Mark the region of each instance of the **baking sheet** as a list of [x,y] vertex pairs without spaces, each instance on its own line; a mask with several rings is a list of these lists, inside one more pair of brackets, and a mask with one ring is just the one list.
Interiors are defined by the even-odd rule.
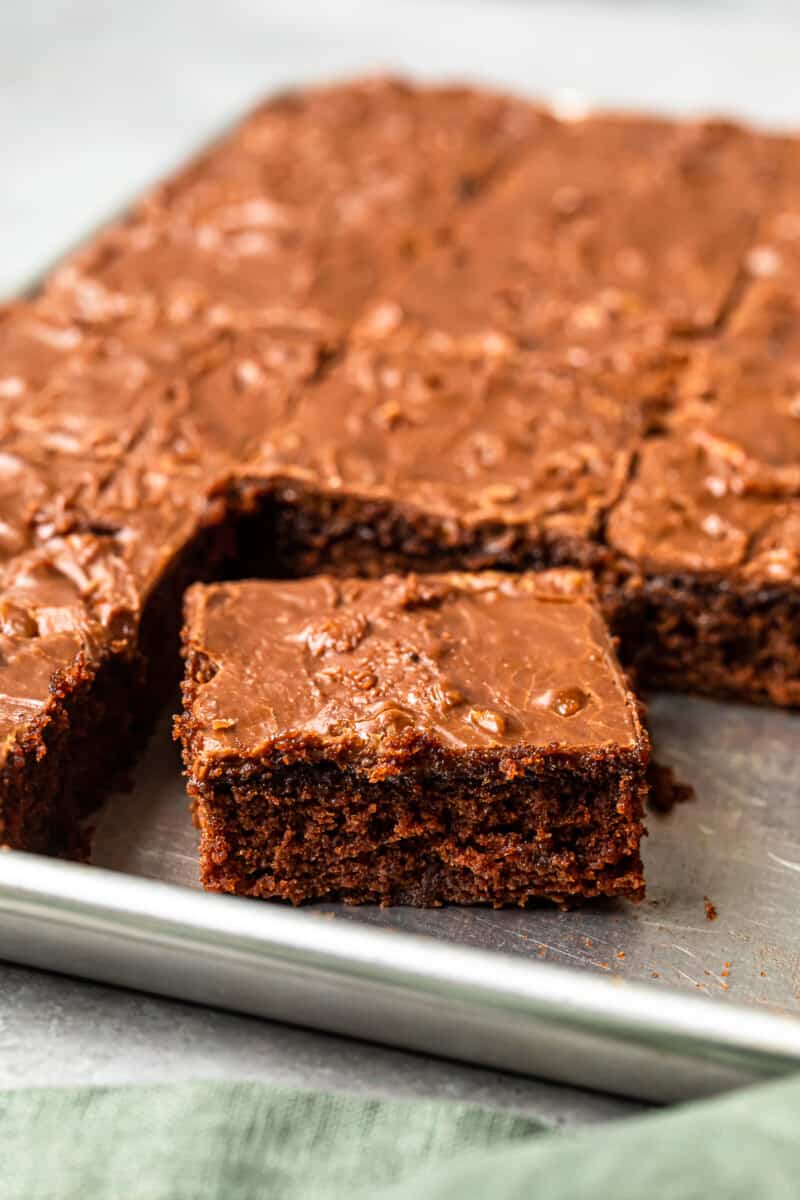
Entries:
[[800,715],[667,695],[650,698],[649,709],[657,759],[695,788],[695,798],[666,815],[650,814],[644,851],[648,896],[642,904],[598,903],[565,913],[548,906],[497,912],[477,906],[424,910],[319,904],[294,913],[284,906],[201,894],[197,877],[197,835],[191,823],[167,714],[137,768],[132,792],[112,797],[97,818],[92,867],[60,863],[14,852],[0,855],[0,957],[189,999],[656,1101],[698,1096],[800,1067],[800,921]]
[[652,815],[646,850],[649,896],[641,906],[605,902],[565,913],[549,907],[496,912],[478,906],[435,910],[356,908],[327,904],[303,908],[204,893],[197,887],[196,842],[166,719],[140,764],[133,793],[113,798],[98,818],[93,865],[66,863],[13,851],[0,855],[0,957],[362,1038],[659,1102],[697,1096],[800,1069],[796,901],[800,869],[795,771],[800,715],[723,705],[674,696],[655,698],[650,709],[660,758],[696,787],[697,797],[666,816]]
[[[644,852],[648,896],[642,904],[600,903],[565,913],[546,906],[497,912],[483,907],[429,909],[358,907],[333,904],[310,906],[341,919],[431,936],[448,941],[645,983],[652,988],[671,986],[719,1000],[732,1000],[786,1012],[800,1010],[800,715],[667,695],[651,698],[649,708],[658,761],[673,767],[679,778],[695,786],[695,798],[665,815],[650,812]],[[133,795],[115,797],[98,819],[93,858],[94,864],[143,877],[197,887],[196,833],[188,817],[178,755],[165,720],[140,767]]]

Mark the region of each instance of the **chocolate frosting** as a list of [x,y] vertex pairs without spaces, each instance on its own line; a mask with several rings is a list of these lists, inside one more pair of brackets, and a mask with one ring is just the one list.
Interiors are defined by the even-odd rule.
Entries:
[[222,520],[238,480],[255,477],[264,491],[307,489],[384,501],[431,516],[444,539],[482,523],[524,530],[528,540],[561,538],[561,557],[578,562],[610,549],[634,570],[666,568],[796,588],[798,582],[797,295],[800,200],[799,143],[716,122],[686,124],[631,117],[596,117],[570,124],[522,101],[464,88],[415,88],[392,81],[368,81],[278,98],[262,107],[49,277],[39,297],[0,310],[0,612],[5,613],[0,651],[0,734],[6,747],[51,703],[48,681],[77,662],[134,652],[140,615],[159,580],[204,525]]
[[741,477],[725,462],[710,455],[704,446],[685,437],[669,436],[646,442],[641,449],[636,475],[607,522],[609,544],[642,568],[660,572],[680,572],[717,577],[733,576],[755,587],[796,584],[800,577],[800,502],[740,490]]
[[572,366],[565,358],[510,354],[500,345],[495,353],[468,354],[421,343],[410,346],[388,338],[365,341],[350,350],[316,387],[301,391],[287,421],[277,422],[265,437],[256,473],[286,485],[298,481],[316,491],[385,500],[440,519],[444,543],[448,528],[489,525],[524,528],[532,539],[545,532],[585,539],[596,529],[598,517],[619,495],[628,473],[641,422],[640,410],[629,402],[627,373]]
[[620,671],[588,577],[572,570],[513,576],[490,573],[473,575],[389,576],[379,581],[342,581],[327,576],[287,582],[249,581],[191,589],[186,606],[190,650],[202,656],[205,682],[198,685],[192,705],[193,771],[201,776],[222,758],[259,756],[277,766],[303,757],[355,760],[379,773],[382,760],[452,749],[478,751],[508,747],[529,755],[561,751],[640,750],[644,738],[635,702]]
[[645,441],[640,450],[636,474],[606,524],[609,544],[641,565],[657,570],[679,570],[710,575],[733,575],[742,585],[796,585],[800,579],[800,308],[796,296],[783,284],[760,280],[752,285],[729,326],[716,340],[692,349],[665,434]]
[[641,118],[598,117],[575,123],[553,123],[546,127],[517,165],[472,205],[445,245],[389,284],[388,296],[407,317],[427,327],[461,337],[495,330],[529,346],[607,345],[609,339],[630,330],[641,341],[669,332],[696,332],[714,329],[728,307],[785,154],[785,142],[718,122],[680,124]]
[[50,279],[50,297],[89,316],[150,312],[155,308],[172,315],[190,310],[196,319],[250,319],[260,311],[315,309],[338,321],[352,319],[381,288],[381,281],[428,244],[486,184],[547,118],[524,102],[460,87],[416,89],[395,81],[378,80],[287,96],[265,104],[220,144],[145,199],[129,220],[98,239]]

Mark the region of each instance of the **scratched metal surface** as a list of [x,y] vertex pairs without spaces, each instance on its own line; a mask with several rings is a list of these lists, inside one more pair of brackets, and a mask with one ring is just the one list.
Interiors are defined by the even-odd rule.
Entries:
[[[715,703],[678,696],[658,696],[649,705],[658,758],[696,788],[696,798],[663,817],[651,813],[645,850],[648,896],[642,905],[599,905],[565,913],[549,908],[497,912],[477,907],[434,910],[322,907],[342,918],[411,932],[647,982],[653,986],[685,987],[706,995],[787,1011],[800,1011],[800,715]],[[115,798],[99,818],[93,860],[101,866],[197,887],[196,836],[187,814],[177,755],[166,722],[154,739],[138,773],[134,793]],[[707,918],[706,902],[715,906],[716,920]]]

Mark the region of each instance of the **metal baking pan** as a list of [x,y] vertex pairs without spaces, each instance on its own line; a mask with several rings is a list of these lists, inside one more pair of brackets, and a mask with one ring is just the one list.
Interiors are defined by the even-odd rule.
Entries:
[[[137,770],[133,792],[113,797],[98,816],[90,867],[11,851],[0,853],[0,958],[435,1054],[658,1102],[697,1096],[800,1069],[800,715],[666,695],[652,698],[648,709],[658,760],[695,788],[695,799],[663,817],[651,812],[644,849],[648,898],[641,904],[599,903],[568,912],[544,906],[506,912],[471,906],[424,910],[324,904],[293,910],[283,905],[202,893],[197,878],[197,836],[189,818],[178,756],[166,717]],[[44,277],[40,271],[23,290],[35,293]]]
[[283,905],[205,894],[197,887],[196,833],[188,816],[177,754],[165,720],[139,767],[133,793],[114,797],[98,816],[92,866],[65,863],[12,851],[0,854],[0,956],[14,961],[491,1066],[661,1102],[701,1095],[800,1068],[800,789],[797,782],[800,715],[674,696],[658,696],[649,706],[659,759],[696,788],[696,797],[665,816],[650,814],[645,854],[649,896],[640,906],[605,902],[565,913],[547,906],[504,912],[474,906],[423,910],[326,904],[293,910]]

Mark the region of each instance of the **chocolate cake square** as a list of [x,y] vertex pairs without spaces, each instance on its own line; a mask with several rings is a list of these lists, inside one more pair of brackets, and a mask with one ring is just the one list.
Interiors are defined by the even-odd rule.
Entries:
[[639,849],[649,747],[637,703],[617,662],[588,574],[558,570],[534,574],[460,573],[347,581],[329,576],[293,581],[244,581],[192,587],[186,601],[184,711],[176,722],[201,839],[201,875],[206,888],[264,898],[434,905],[448,902],[522,905],[537,897],[565,903],[580,897],[643,895]]
[[[379,576],[388,572],[542,568],[566,565],[589,568],[603,555],[597,537],[603,513],[618,499],[626,483],[642,426],[642,406],[631,400],[631,388],[644,388],[645,351],[637,355],[637,370],[595,359],[577,364],[558,354],[511,352],[504,344],[452,348],[390,332],[362,334],[314,384],[298,393],[287,415],[265,431],[258,456],[241,472],[239,488],[270,496],[274,506],[274,545],[279,573],[299,576],[323,572]],[[665,378],[670,368],[664,353],[655,350],[648,356],[653,372]]]
[[794,289],[775,266],[775,278],[752,284],[727,328],[711,343],[693,346],[674,405],[662,428],[642,442],[630,481],[606,520],[606,537],[615,561],[605,585],[608,614],[622,641],[622,656],[644,684],[789,706],[800,706],[800,413],[798,358],[800,351],[800,310]]

